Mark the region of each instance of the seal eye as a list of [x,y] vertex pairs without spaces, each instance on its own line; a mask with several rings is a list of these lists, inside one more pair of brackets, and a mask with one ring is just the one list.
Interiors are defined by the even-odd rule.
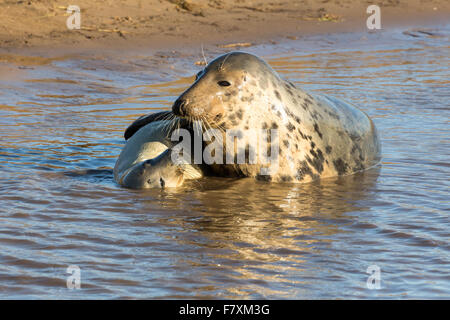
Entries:
[[221,86],[229,86],[232,84],[229,82],[224,80],[222,81],[218,81],[218,84]]

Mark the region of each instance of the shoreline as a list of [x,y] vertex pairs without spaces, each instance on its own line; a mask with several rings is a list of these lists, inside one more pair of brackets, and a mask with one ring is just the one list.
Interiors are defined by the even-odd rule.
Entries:
[[[68,16],[61,5],[49,0],[35,1],[1,4],[0,9],[5,9],[6,4],[8,10],[0,10],[0,21],[4,22],[0,32],[0,53],[12,54],[23,53],[50,56],[67,52],[76,53],[102,50],[121,51],[125,49],[171,50],[175,49],[230,45],[230,49],[265,43],[275,44],[281,40],[295,40],[308,35],[326,34],[350,32],[370,32],[366,26],[366,20],[371,15],[366,13],[367,1],[327,0],[318,2],[301,1],[297,2],[277,0],[269,2],[240,0],[231,0],[224,3],[208,0],[151,0],[144,3],[138,0],[126,0],[118,4],[100,1],[77,1],[81,10],[81,30],[68,30],[65,23]],[[398,27],[415,27],[433,25],[448,21],[450,14],[450,3],[440,0],[421,1],[387,0],[380,2],[381,14],[381,31]],[[16,21],[10,15],[25,17]],[[109,7],[104,9],[105,2]]]

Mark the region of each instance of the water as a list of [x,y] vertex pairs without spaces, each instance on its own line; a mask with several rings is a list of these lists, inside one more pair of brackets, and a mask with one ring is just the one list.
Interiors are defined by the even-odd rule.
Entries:
[[[222,178],[209,178],[190,183],[178,190],[127,190],[116,185],[112,178],[112,168],[123,145],[122,131],[138,116],[156,110],[167,109],[175,99],[193,80],[192,76],[201,68],[192,62],[201,59],[200,51],[101,53],[59,55],[52,59],[35,59],[10,54],[0,56],[0,298],[54,299],[129,298],[282,298],[297,299],[350,298],[450,298],[449,238],[449,108],[449,27],[440,27],[428,33],[398,30],[375,33],[308,37],[300,40],[248,48],[264,58],[285,77],[307,90],[343,98],[359,106],[373,118],[382,138],[383,158],[381,166],[353,176],[328,179],[304,185],[277,184]],[[68,290],[66,269],[72,264],[81,269],[81,290]],[[381,290],[367,289],[367,268],[374,265],[380,268]],[[208,48],[208,60],[220,53],[222,49]]]

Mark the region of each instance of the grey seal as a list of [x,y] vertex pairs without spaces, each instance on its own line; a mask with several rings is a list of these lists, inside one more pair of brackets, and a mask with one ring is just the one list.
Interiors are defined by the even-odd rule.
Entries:
[[[162,118],[174,118],[170,121],[186,120],[188,124],[200,120],[203,130],[216,129],[222,133],[223,137],[215,137],[223,143],[223,162],[210,164],[201,164],[191,167],[197,173],[194,178],[206,175],[252,177],[264,181],[303,183],[321,178],[346,175],[365,170],[379,163],[381,156],[381,147],[374,123],[365,113],[349,103],[336,98],[311,94],[295,86],[292,82],[284,80],[263,60],[252,54],[241,52],[231,52],[218,57],[197,74],[194,83],[179,96],[172,106],[172,110],[144,116],[135,121],[125,132],[125,138],[130,140],[126,143],[142,144],[146,137],[140,131]],[[237,154],[243,152],[247,158],[256,152],[258,138],[255,129],[276,131],[278,156],[275,167],[262,161],[239,163],[227,163],[226,157],[235,159]],[[243,133],[238,137],[245,142],[233,148],[226,148],[227,140],[225,133],[229,130]],[[159,158],[157,162],[169,166],[166,161],[171,153],[165,150],[165,154]],[[269,149],[276,142],[269,139]],[[135,134],[139,134],[140,139],[132,140]],[[172,146],[166,143],[167,149]],[[206,140],[204,147],[209,144]]]

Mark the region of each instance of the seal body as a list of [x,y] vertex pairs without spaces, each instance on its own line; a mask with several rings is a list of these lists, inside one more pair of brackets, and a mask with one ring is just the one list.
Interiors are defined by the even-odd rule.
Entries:
[[[269,170],[260,170],[268,166],[260,162],[255,163],[214,165],[208,166],[215,174],[227,176],[233,174],[272,181],[306,182],[320,178],[349,174],[363,170],[380,162],[380,144],[375,126],[366,114],[355,107],[338,99],[329,97],[314,96],[298,88],[290,82],[284,80],[266,63],[254,55],[242,52],[232,52],[217,58],[198,74],[195,83],[182,94],[174,104],[172,110],[175,115],[189,119],[198,119],[206,123],[206,127],[240,131],[246,142],[242,150],[249,155],[259,139],[250,129],[276,130],[278,139],[278,164]],[[231,152],[229,147],[223,154]]]
[[[215,59],[198,73],[195,82],[173,103],[172,112],[165,113],[190,122],[197,121],[202,124],[202,129],[208,139],[204,143],[204,149],[211,143],[218,142],[223,146],[219,156],[223,160],[215,163],[203,163],[198,166],[207,175],[252,177],[263,180],[278,182],[308,182],[320,178],[351,174],[372,167],[380,161],[380,145],[376,129],[370,118],[357,108],[336,98],[312,95],[283,79],[264,61],[252,54],[241,52],[231,52]],[[155,117],[150,115],[139,119],[127,129],[125,136],[130,139],[127,144],[133,143],[134,133],[138,134],[142,127],[155,121]],[[265,148],[262,152],[270,153],[274,161],[268,162],[252,155],[260,153]],[[262,147],[260,133],[266,132],[267,144]],[[230,159],[238,159],[243,153],[246,161],[230,163]],[[216,133],[213,139],[206,133],[214,129]],[[217,160],[217,148],[214,152]],[[231,139],[228,132],[233,132]]]
[[169,134],[173,124],[171,121],[154,121],[139,128],[127,142],[117,160],[114,169],[114,178],[117,183],[125,187],[138,189],[147,188],[155,188],[174,187],[181,186],[185,179],[194,179],[202,176],[201,171],[197,168],[188,164],[176,165],[171,158],[171,148],[174,145],[170,138]]

